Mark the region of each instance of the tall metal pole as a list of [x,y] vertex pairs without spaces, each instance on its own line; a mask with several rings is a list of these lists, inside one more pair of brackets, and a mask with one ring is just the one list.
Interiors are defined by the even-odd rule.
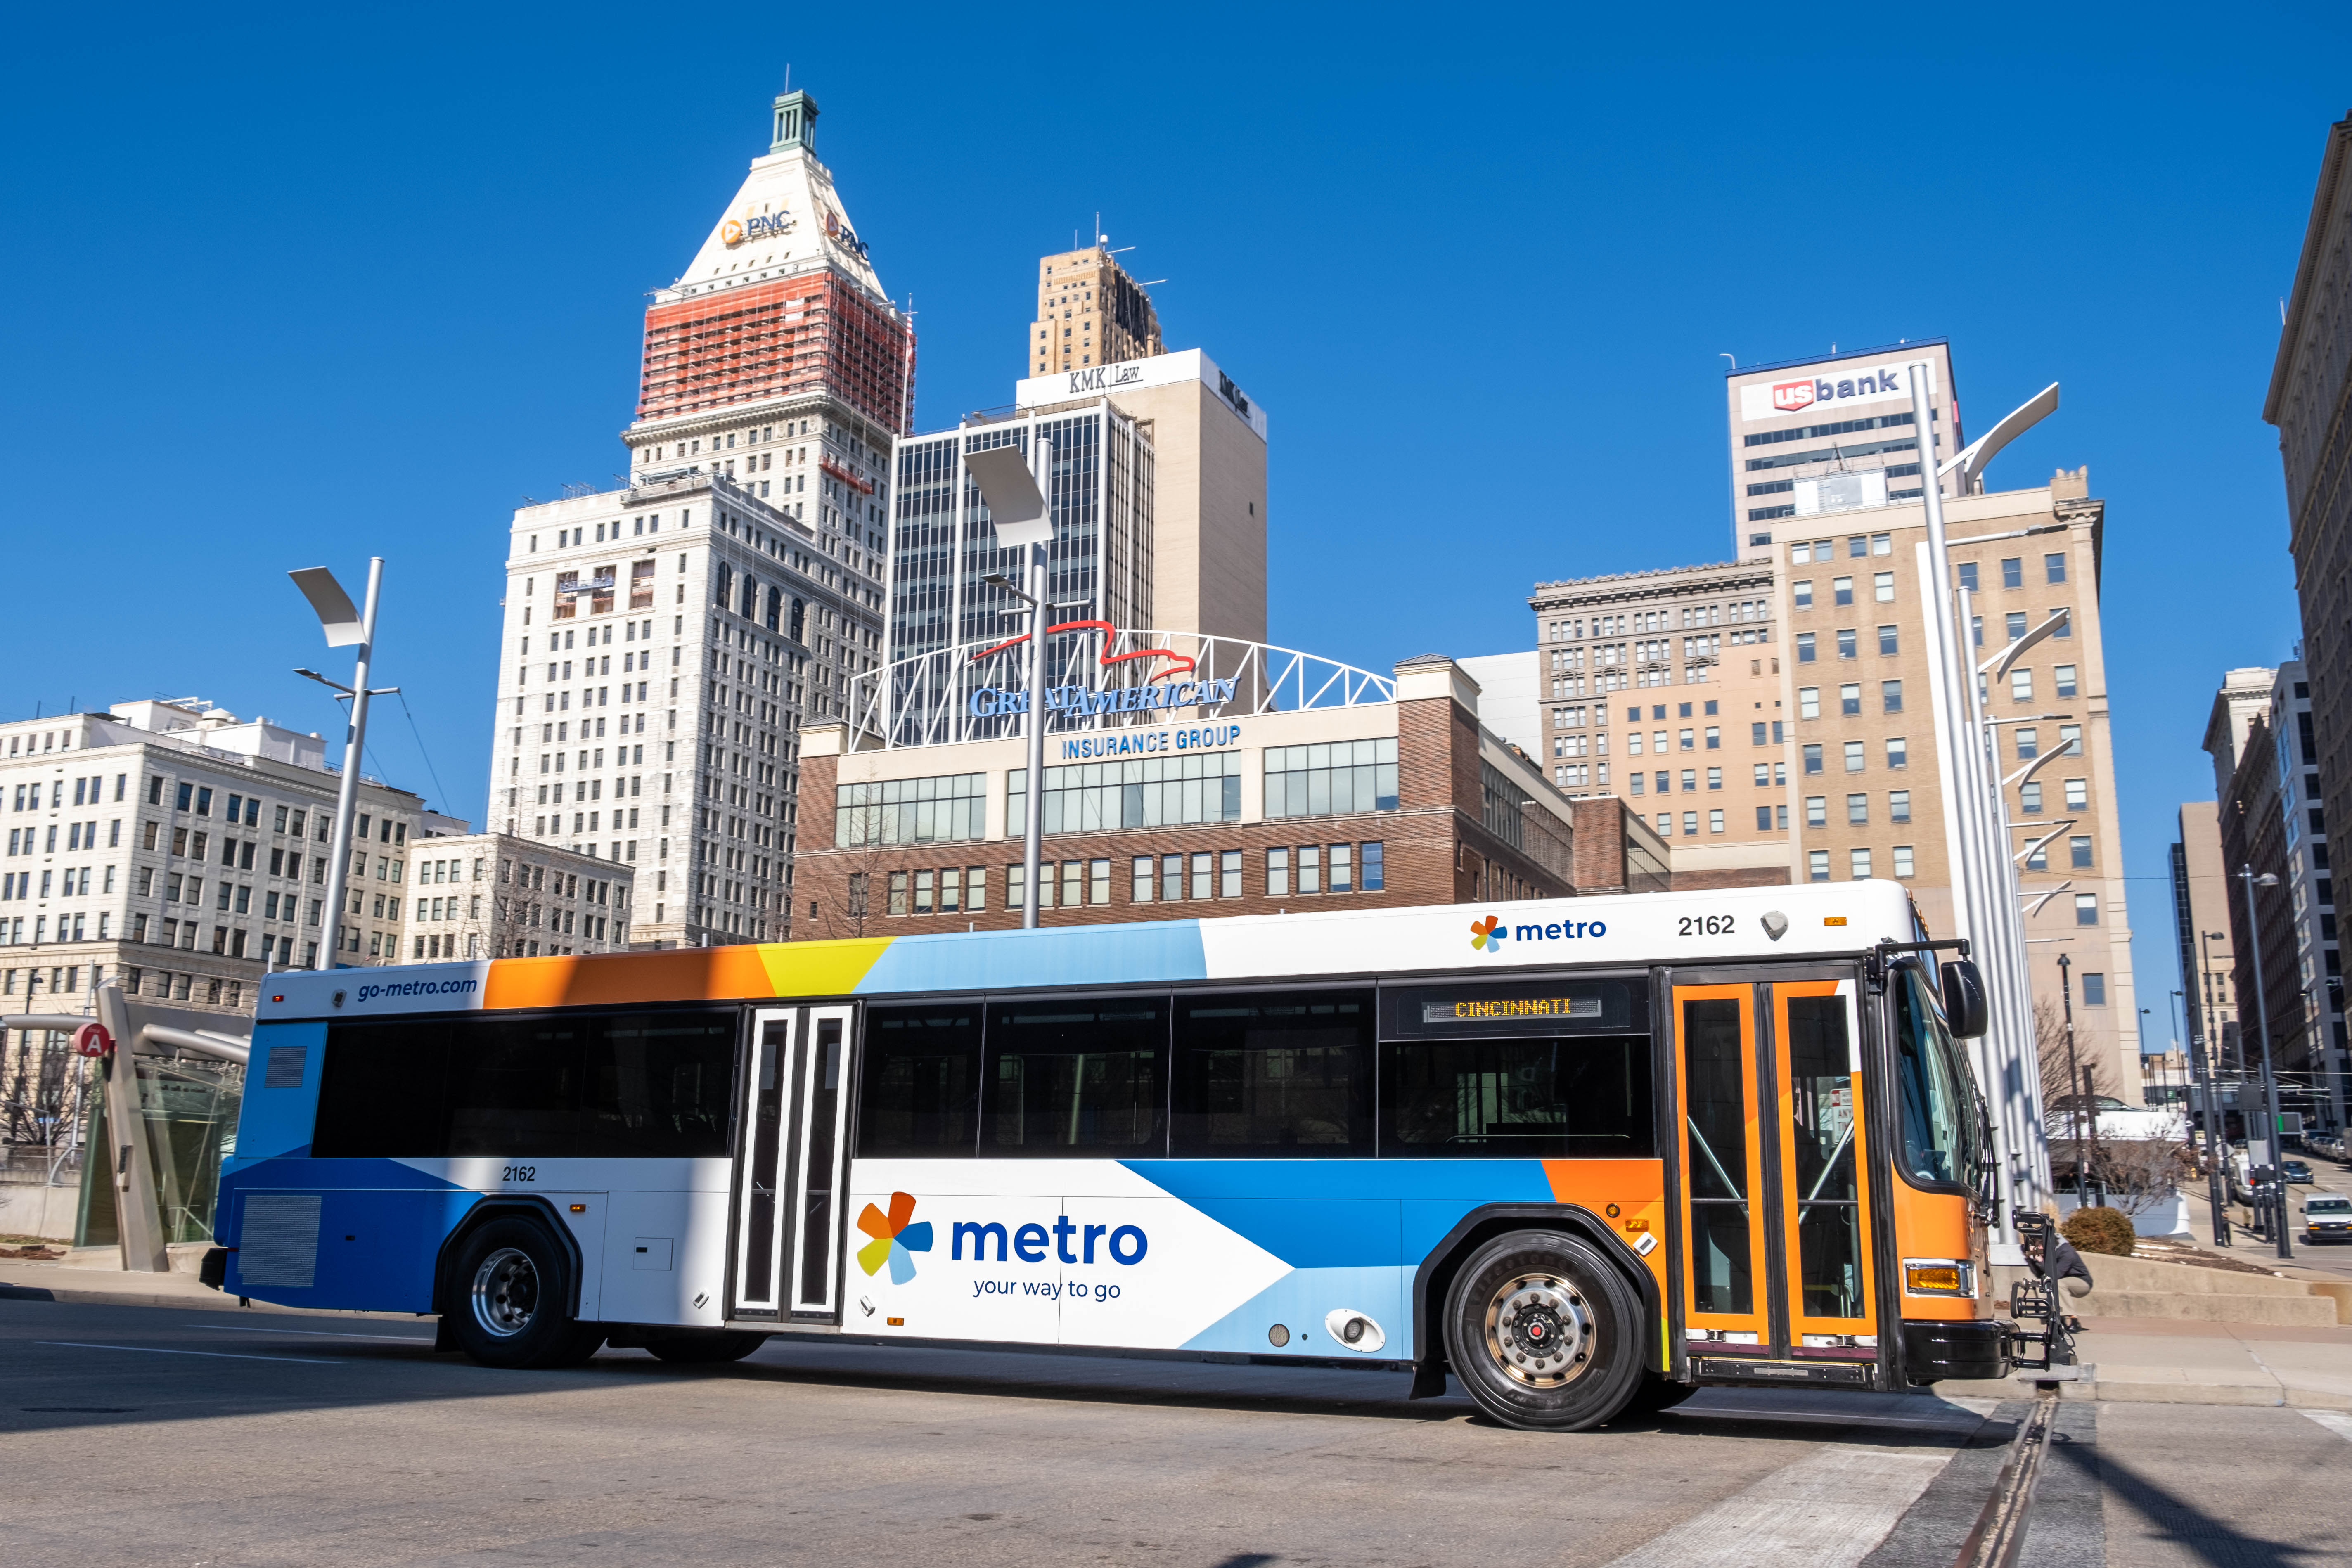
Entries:
[[352,827],[364,744],[373,647],[383,563],[383,557],[372,557],[362,613],[362,639],[358,645],[350,721],[332,833],[329,873],[324,901],[329,942],[317,967],[329,970],[338,964],[352,850]]
[[2204,992],[2202,1047],[2195,1058],[2204,1107],[2204,1136],[2209,1204],[2216,1246],[2232,1245],[2227,1208],[2225,1121],[2219,1106],[2214,1078],[2218,1042],[2216,1037],[2217,1009],[2213,1004],[2210,943],[2219,933],[2200,931],[2203,967],[2200,981]]
[[2256,919],[2254,892],[2255,879],[2250,865],[2242,865],[2238,875],[2244,888],[2258,1009],[2258,1025],[2261,1034],[2261,1062],[2267,1120],[2264,1143],[2273,1173],[2272,1184],[2277,1210],[2273,1219],[2277,1256],[2283,1259],[2293,1258],[2285,1218],[2279,1142],[2281,1121],[2276,1082],[2273,1068],[2263,963],[2262,941]]
[[[1030,546],[1029,579],[1031,602],[1026,758],[1027,782],[1024,831],[1024,894],[1022,929],[1039,928],[1042,896],[1041,868],[1046,679],[1046,601],[1048,542]],[[1042,426],[1033,417],[1030,431],[1030,459],[1033,477],[1042,469],[1039,452]],[[1053,515],[1049,498],[1046,516]]]
[[1983,1089],[1994,1103],[1993,1142],[2010,1202],[2002,1205],[2002,1243],[2014,1244],[2008,1215],[2018,1206],[2039,1207],[2048,1190],[2046,1144],[2036,1107],[2039,1077],[2033,1064],[2030,985],[2015,880],[1994,769],[1988,756],[1964,608],[1956,615],[1939,479],[1936,472],[1935,425],[1927,363],[1916,361],[1906,368],[1923,474],[1922,500],[1927,536],[1923,596],[1937,697],[1939,776],[1947,782],[1947,840],[1954,854],[1950,871],[1956,922],[1973,945],[1990,993],[1991,1026],[1975,1048]]

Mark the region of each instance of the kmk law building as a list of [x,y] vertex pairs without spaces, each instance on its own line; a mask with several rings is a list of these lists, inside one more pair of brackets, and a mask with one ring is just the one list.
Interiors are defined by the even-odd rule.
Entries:
[[[1252,663],[1225,673],[1199,668],[1141,686],[1049,688],[1039,903],[1041,924],[1090,923],[1358,906],[1509,900],[1667,885],[1667,852],[1639,818],[1608,799],[1571,803],[1523,752],[1478,723],[1478,685],[1449,658],[1430,655],[1396,666],[1392,680],[1253,644]],[[793,934],[820,938],[1020,926],[1028,897],[1022,856],[1028,784],[1019,719],[1024,694],[940,682],[978,721],[943,744],[888,744],[857,722],[804,730],[802,835]]]

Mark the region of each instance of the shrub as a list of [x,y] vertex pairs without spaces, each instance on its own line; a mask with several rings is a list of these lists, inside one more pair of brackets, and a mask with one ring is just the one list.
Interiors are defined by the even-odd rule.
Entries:
[[2080,1252],[2123,1257],[2132,1256],[2136,1244],[2136,1235],[2131,1219],[2120,1210],[2104,1205],[2079,1209],[2068,1216],[2060,1228],[2063,1234]]

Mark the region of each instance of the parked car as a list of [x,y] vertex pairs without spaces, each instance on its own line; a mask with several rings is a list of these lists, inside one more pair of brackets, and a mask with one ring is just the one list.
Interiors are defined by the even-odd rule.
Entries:
[[2304,1160],[2293,1158],[2284,1158],[2280,1164],[2281,1173],[2285,1183],[2295,1184],[2312,1184],[2315,1179],[2309,1164]]
[[2303,1239],[2307,1246],[2324,1241],[2352,1241],[2352,1197],[2332,1194],[2315,1194],[2305,1199],[2303,1206],[2305,1220]]

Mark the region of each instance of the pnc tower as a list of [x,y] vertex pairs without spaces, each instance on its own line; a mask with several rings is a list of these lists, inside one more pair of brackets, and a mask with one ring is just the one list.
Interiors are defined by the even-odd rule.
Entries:
[[802,721],[841,715],[852,680],[877,664],[882,643],[889,449],[909,420],[915,344],[910,323],[886,294],[814,143],[817,104],[803,91],[773,100],[771,141],[683,273],[647,309],[627,485],[520,509],[511,521],[489,809],[499,830],[628,867],[630,946],[667,948],[784,939],[791,930]]

